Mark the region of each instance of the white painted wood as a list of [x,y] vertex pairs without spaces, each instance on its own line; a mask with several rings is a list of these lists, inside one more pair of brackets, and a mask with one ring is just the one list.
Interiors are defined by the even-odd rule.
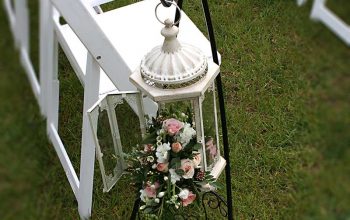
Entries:
[[50,77],[53,70],[53,66],[56,60],[52,60],[58,58],[57,54],[57,50],[53,29],[53,21],[58,19],[58,14],[53,9],[50,1],[46,0],[40,0],[40,21],[39,25],[40,31],[39,44],[40,46],[39,51],[39,58],[40,56],[39,65],[39,71],[41,90],[40,105],[42,114],[47,117],[49,113],[48,114],[49,103],[51,99],[49,97],[49,89],[51,86],[51,79]]
[[310,17],[314,20],[322,22],[325,25],[342,40],[349,46],[350,46],[350,26],[340,19],[339,17],[326,7],[326,0],[314,0],[314,2]]
[[27,74],[31,87],[35,97],[39,102],[40,99],[40,94],[41,94],[39,82],[38,81],[36,75],[29,57],[28,53],[25,48],[21,48],[20,52],[21,56],[21,63],[24,69]]
[[[23,12],[24,5],[24,1],[22,0],[17,0],[15,1],[14,2],[14,10],[15,14],[14,14],[16,18],[16,24],[14,29],[15,43],[17,49],[20,49],[21,45],[21,40],[19,36],[20,35],[21,27],[23,24],[23,19],[21,22],[21,17],[20,12]],[[23,18],[23,15],[22,16]]]
[[54,10],[50,4],[47,7],[49,19],[45,30],[45,38],[41,43],[41,53],[40,74],[45,81],[40,83],[45,84],[47,91],[47,95],[43,96],[43,100],[46,105],[47,120],[48,132],[51,128],[50,127],[52,123],[57,131],[58,129],[58,123],[59,101],[59,92],[58,69],[58,44],[57,39],[54,32],[53,25]]
[[82,85],[84,86],[85,80],[84,81],[85,76],[87,56],[87,50],[74,33],[69,27],[68,25],[61,25],[57,23],[59,22],[55,22],[54,25],[57,36],[58,41],[65,54],[71,65],[74,71]]
[[29,19],[28,14],[27,1],[25,0],[16,0],[15,2],[14,0],[14,4],[15,10],[14,8],[15,24],[14,29],[15,35],[16,47],[21,50],[23,47],[28,53],[29,51]]
[[21,29],[18,31],[19,38],[21,39],[21,48],[24,48],[29,55],[30,50],[29,35],[30,26],[29,23],[30,22],[29,15],[29,11],[27,3],[27,0],[16,0],[24,3],[20,4],[23,6],[20,9],[19,15],[19,21],[21,25],[17,26]]
[[[69,26],[70,25],[60,25],[59,22],[55,22],[54,26],[60,46],[61,46],[73,69],[84,88],[85,82],[86,66],[87,58],[86,60],[87,54],[87,50]],[[105,94],[112,91],[118,90],[102,69],[101,68],[100,80],[100,84],[99,88],[100,88],[99,94]]]
[[49,129],[48,134],[51,141],[53,145],[61,163],[74,194],[76,198],[78,198],[79,182],[77,175],[71,162],[64,146],[61,140],[55,125],[51,123],[50,125],[49,123]]
[[87,55],[87,67],[85,83],[84,96],[83,118],[82,139],[81,153],[80,176],[80,184],[78,198],[78,208],[81,218],[86,219],[91,216],[92,199],[93,185],[94,168],[95,156],[95,149],[93,136],[93,132],[90,126],[88,117],[87,112],[92,105],[99,99],[99,88],[100,72],[100,68],[98,64],[89,52]]
[[88,0],[89,4],[94,7],[96,6],[100,6],[101,5],[115,0]]
[[10,28],[13,38],[15,38],[15,32],[16,18],[15,13],[11,5],[11,0],[5,0],[3,1],[5,12],[7,13],[8,21],[9,19]]
[[41,90],[40,85],[35,73],[29,54],[30,50],[29,37],[29,15],[27,3],[27,0],[15,0],[13,7],[10,0],[4,0],[4,6],[9,20],[11,31],[15,41],[15,46],[19,51],[21,63],[29,80],[31,87],[36,98],[39,103],[41,98]]

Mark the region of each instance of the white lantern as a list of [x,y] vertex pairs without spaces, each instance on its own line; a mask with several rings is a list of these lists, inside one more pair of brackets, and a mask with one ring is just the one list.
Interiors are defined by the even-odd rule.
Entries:
[[195,120],[195,126],[197,137],[197,141],[202,144],[201,152],[202,158],[202,169],[210,172],[216,179],[223,170],[226,164],[225,159],[220,156],[218,126],[215,91],[215,86],[214,81],[219,72],[219,66],[208,60],[201,50],[191,45],[180,43],[177,39],[178,29],[169,18],[163,23],[165,26],[160,33],[165,37],[163,44],[152,49],[143,59],[139,68],[130,76],[130,80],[142,93],[158,103],[160,108],[168,103],[181,102],[191,102]]

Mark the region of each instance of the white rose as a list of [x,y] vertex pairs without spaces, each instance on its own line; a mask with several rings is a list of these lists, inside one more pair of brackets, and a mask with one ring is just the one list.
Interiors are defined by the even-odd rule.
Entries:
[[180,177],[175,171],[175,169],[169,169],[169,172],[171,176],[171,180],[172,184],[174,184],[181,179],[181,175]]
[[187,199],[189,195],[189,190],[188,189],[185,189],[181,190],[179,194],[178,193],[179,198],[183,199]]
[[160,163],[166,163],[168,160],[169,155],[168,151],[171,149],[170,144],[171,143],[165,143],[163,144],[158,146],[157,149],[156,155],[157,157],[157,162]]
[[145,191],[146,190],[140,190],[141,195],[140,193],[140,199],[144,202],[146,202],[148,199],[147,195]]
[[179,136],[180,140],[180,141],[183,145],[184,146],[188,144],[192,138],[196,135],[196,131],[193,129],[189,123],[185,123],[183,130],[180,134]]

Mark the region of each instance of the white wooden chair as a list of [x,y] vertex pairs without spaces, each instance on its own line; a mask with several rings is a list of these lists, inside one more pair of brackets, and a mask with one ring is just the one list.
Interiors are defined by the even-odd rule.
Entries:
[[[42,93],[40,80],[37,78],[30,56],[30,37],[29,33],[30,29],[29,23],[29,12],[26,0],[13,0],[15,1],[7,0],[2,1],[9,21],[10,27],[15,43],[16,49],[19,51],[21,63],[29,80],[31,87],[36,98],[40,105],[41,109],[44,109],[44,106],[41,102],[41,98],[44,94]],[[42,113],[45,117],[43,110]]]
[[[133,70],[137,68],[142,57],[156,45],[161,44],[163,39],[159,33],[162,26],[155,18],[154,9],[160,0],[147,0],[139,2],[103,13],[97,5],[107,1],[59,0],[41,0],[41,61],[40,70],[45,85],[43,89],[47,95],[44,101],[47,114],[47,126],[48,134],[56,150],[78,202],[80,216],[87,219],[91,213],[95,150],[95,146],[92,133],[86,112],[98,99],[100,95],[113,90],[127,91],[135,90],[133,85],[129,81],[129,76]],[[58,132],[58,117],[59,89],[57,66],[57,46],[59,42],[84,87],[84,104],[80,174],[79,180],[63,144]],[[211,58],[211,51],[209,42],[188,17],[183,12],[180,27],[179,39],[203,49],[206,54]],[[149,100],[145,99],[145,111],[154,115],[157,108],[155,104]],[[59,22],[59,16],[63,17],[67,23],[62,26]],[[167,18],[164,11],[159,15]]]
[[350,46],[350,26],[343,21],[335,14],[329,9],[326,6],[326,0],[314,0],[314,1],[310,17],[314,20],[322,22],[325,25],[349,46]]

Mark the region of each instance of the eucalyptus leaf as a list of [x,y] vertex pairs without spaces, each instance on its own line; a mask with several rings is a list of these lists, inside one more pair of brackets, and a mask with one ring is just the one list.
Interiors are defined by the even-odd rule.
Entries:
[[175,158],[173,158],[170,163],[170,167],[176,169],[181,166],[181,161],[179,157]]
[[193,145],[192,149],[195,150],[200,150],[202,146],[202,144],[198,143],[197,143]]
[[177,174],[181,176],[185,174],[184,170],[180,169],[177,169],[175,170],[176,174]]
[[155,144],[156,142],[157,133],[158,132],[154,131],[148,135],[142,140],[141,144]]

